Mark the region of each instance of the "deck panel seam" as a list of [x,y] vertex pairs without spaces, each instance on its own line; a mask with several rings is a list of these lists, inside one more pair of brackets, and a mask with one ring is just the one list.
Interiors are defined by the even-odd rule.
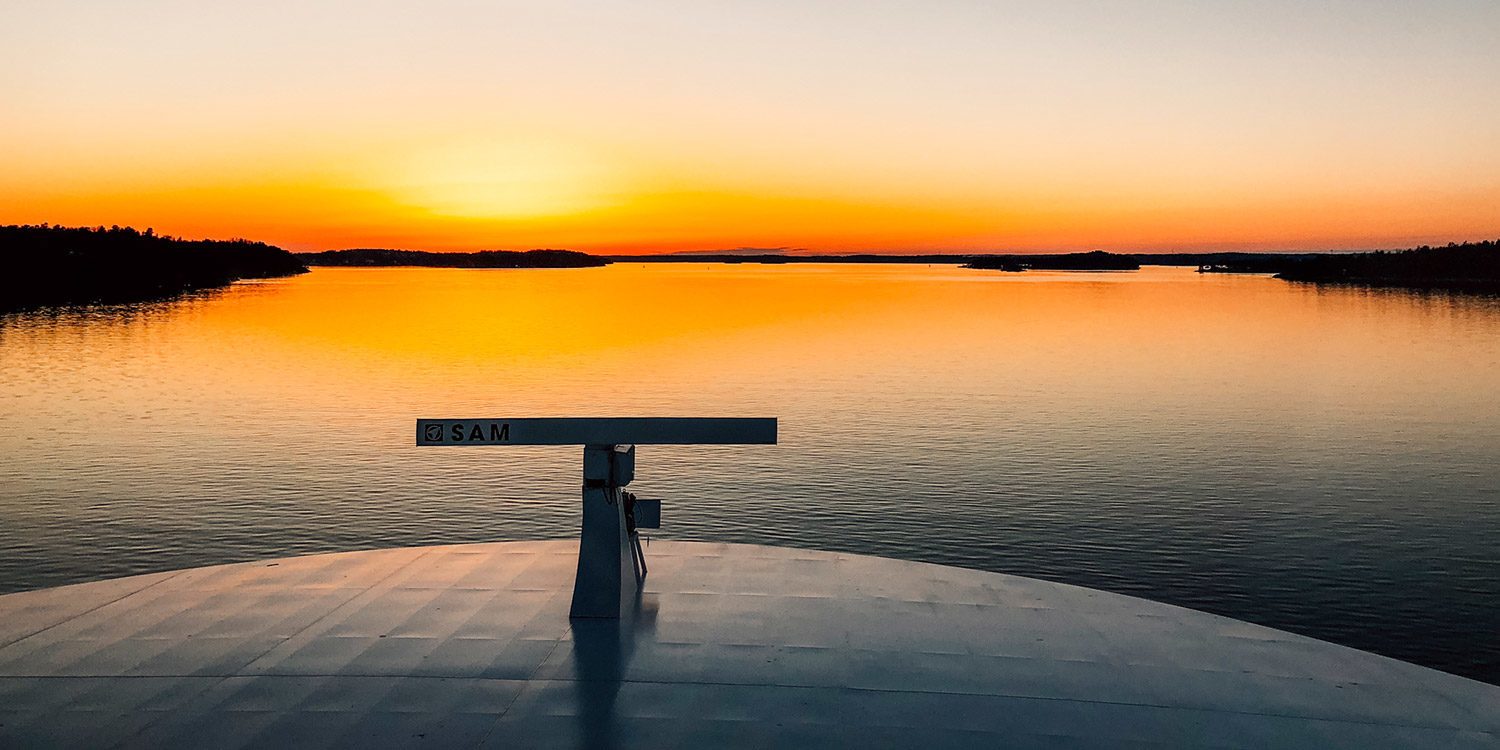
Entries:
[[[180,711],[186,711],[187,704],[204,700],[216,690],[230,680],[246,676],[243,672],[277,648],[320,623],[362,595],[374,589],[410,565],[430,554],[431,550],[425,550],[404,564],[399,565],[378,580],[362,588],[350,587],[340,587],[355,591],[351,596],[301,629],[273,645],[260,654],[248,660],[233,674],[223,675],[186,700]],[[143,736],[175,712],[163,711],[160,715],[138,727],[136,731],[124,736],[110,747],[115,748],[125,747],[131,742]]]
[[0,645],[0,649],[5,649],[42,634],[48,631],[139,594],[182,575],[194,569],[182,569],[171,573],[148,584],[86,610],[79,612],[18,638]]

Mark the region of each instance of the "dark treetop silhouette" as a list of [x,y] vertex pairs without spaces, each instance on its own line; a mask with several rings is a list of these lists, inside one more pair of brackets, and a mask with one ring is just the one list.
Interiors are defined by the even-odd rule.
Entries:
[[156,235],[150,228],[143,232],[127,227],[70,228],[44,225],[0,226],[0,260],[7,272],[0,276],[0,312],[60,305],[132,302],[169,297],[190,291],[223,286],[240,279],[279,277],[306,272],[306,268],[290,253],[271,245],[239,239],[227,241],[204,240],[192,241]]
[[1310,256],[1299,259],[1278,273],[1276,277],[1290,281],[1487,292],[1500,292],[1500,241],[1485,241],[1436,247],[1424,246],[1404,251]]

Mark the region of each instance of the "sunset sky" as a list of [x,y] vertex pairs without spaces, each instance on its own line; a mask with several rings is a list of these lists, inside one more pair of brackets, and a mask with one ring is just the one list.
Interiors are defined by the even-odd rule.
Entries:
[[297,250],[372,247],[460,250],[545,247],[624,253],[758,247],[880,252],[1374,248],[1500,237],[1500,4],[1493,0],[1177,2],[659,2],[266,2],[6,0],[0,17],[0,223],[121,224],[191,237],[250,237]]

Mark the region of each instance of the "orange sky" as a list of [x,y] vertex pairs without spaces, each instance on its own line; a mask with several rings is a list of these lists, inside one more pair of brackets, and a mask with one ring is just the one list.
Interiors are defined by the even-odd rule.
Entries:
[[421,5],[266,2],[241,6],[150,0],[126,4],[20,1],[0,10],[0,143],[0,223],[122,224],[191,237],[245,236],[300,250],[357,247],[453,249],[556,247],[622,253],[757,247],[876,252],[1240,248],[1369,248],[1500,237],[1500,59],[1492,53],[1500,4],[1457,0],[1318,5],[1282,0],[1212,3],[798,3],[471,3],[446,0]]

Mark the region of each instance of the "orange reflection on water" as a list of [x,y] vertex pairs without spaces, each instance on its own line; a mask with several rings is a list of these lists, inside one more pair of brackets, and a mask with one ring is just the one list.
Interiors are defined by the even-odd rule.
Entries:
[[[244,285],[192,308],[202,342],[176,341],[187,350],[172,366],[186,378],[197,365],[216,371],[230,361],[242,382],[258,371],[268,395],[295,386],[294,398],[326,397],[320,408],[373,398],[543,413],[676,412],[729,411],[794,399],[816,412],[815,401],[834,393],[894,399],[937,390],[1012,399],[1020,409],[1095,402],[1102,408],[1172,406],[1235,392],[1248,408],[1400,407],[1411,392],[1475,372],[1474,356],[1495,357],[1494,306],[1345,290],[1320,291],[1262,277],[1199,276],[1184,268],[1101,274],[979,272],[946,266],[619,264],[605,268],[553,270],[319,269],[303,277]],[[1455,326],[1483,346],[1464,348],[1447,345]]]

